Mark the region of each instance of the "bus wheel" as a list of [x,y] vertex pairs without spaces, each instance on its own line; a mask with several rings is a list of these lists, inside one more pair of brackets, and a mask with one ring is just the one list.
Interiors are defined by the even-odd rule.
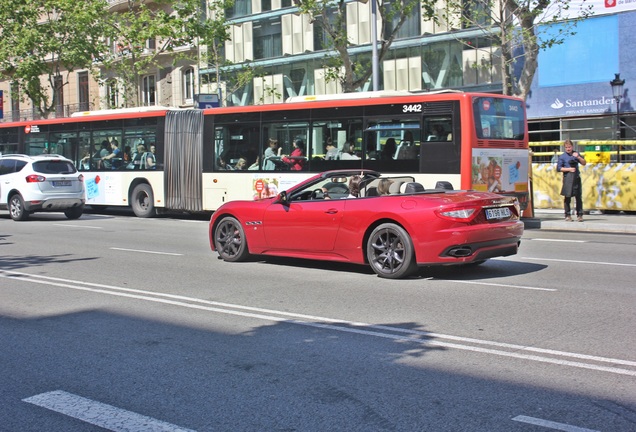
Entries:
[[395,279],[407,277],[417,269],[417,264],[415,259],[414,248],[409,234],[401,227],[392,223],[384,223],[375,228],[371,234],[367,243],[366,251],[369,263],[374,272],[379,276],[385,278]]
[[137,217],[145,218],[154,216],[156,214],[152,189],[149,184],[141,183],[133,189],[131,200],[131,206],[133,211]]
[[219,221],[214,230],[214,246],[219,255],[224,261],[233,262],[244,261],[249,255],[247,244],[244,231],[239,221],[233,217],[228,216]]

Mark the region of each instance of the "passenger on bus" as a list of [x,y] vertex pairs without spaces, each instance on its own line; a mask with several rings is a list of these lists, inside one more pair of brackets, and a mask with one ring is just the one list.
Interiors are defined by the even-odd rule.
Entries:
[[146,151],[145,146],[142,144],[137,144],[136,150],[133,154],[131,159],[131,163],[127,164],[127,169],[137,169],[135,170],[141,169],[143,165],[142,162],[143,156]]
[[236,170],[246,170],[247,166],[247,163],[246,159],[242,158],[239,158],[234,168]]
[[388,138],[385,143],[380,155],[380,159],[385,160],[390,160],[394,159],[395,151],[396,153],[397,146],[396,142],[394,138]]
[[100,148],[94,155],[93,157],[96,162],[96,165],[98,169],[100,169],[104,167],[102,160],[105,157],[110,153],[109,151],[110,145],[108,141],[104,139],[101,143]]
[[305,162],[305,150],[304,142],[299,139],[294,141],[294,149],[289,156],[283,156],[282,161],[289,165],[290,169],[295,171],[299,171],[303,169]]
[[268,142],[268,147],[265,151],[263,160],[264,164],[263,169],[266,170],[275,170],[276,166],[273,160],[278,159],[281,155],[282,149],[279,147],[278,140],[270,138]]
[[89,170],[90,168],[90,161],[91,157],[89,151],[86,151],[81,159],[79,164],[80,170]]
[[117,140],[114,140],[110,142],[111,149],[111,153],[101,158],[103,168],[109,169],[110,168],[115,169],[121,165],[122,159],[122,152],[119,148],[119,144]]
[[325,146],[326,149],[325,160],[334,160],[339,159],[339,153],[330,136],[326,141]]
[[220,170],[234,170],[234,169],[231,165],[227,163],[223,157],[218,157],[217,162],[217,169]]
[[145,162],[145,168],[148,169],[156,169],[156,148],[154,144],[150,144],[150,151],[145,153],[143,156],[143,160],[141,161]]
[[366,158],[369,160],[374,160],[378,158],[378,154],[374,141],[372,140],[372,136],[369,136],[369,139],[366,145]]
[[260,167],[260,158],[261,157],[257,156],[255,162],[248,167],[248,170],[258,170]]
[[344,145],[341,152],[340,159],[345,160],[356,160],[361,158],[357,156],[355,152],[355,145],[353,141],[349,140],[347,140]]
[[404,139],[400,143],[396,151],[395,155],[395,159],[415,159],[417,150],[414,144],[413,135],[411,131],[406,131],[404,134]]

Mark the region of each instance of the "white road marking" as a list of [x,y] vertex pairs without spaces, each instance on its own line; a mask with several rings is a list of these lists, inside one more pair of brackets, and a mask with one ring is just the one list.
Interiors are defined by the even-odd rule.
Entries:
[[568,263],[589,264],[610,265],[615,266],[619,266],[636,267],[636,264],[622,263],[611,262],[589,261],[578,260],[566,259],[552,259],[546,258],[526,257],[522,258],[526,260],[541,261],[561,262]]
[[99,230],[104,229],[103,227],[95,226],[84,225],[66,224],[56,223],[52,225],[64,227],[81,228],[97,229]]
[[165,255],[176,256],[182,256],[184,255],[179,253],[161,252],[157,251],[141,250],[122,248],[114,247],[109,248],[113,250],[132,252],[144,253],[153,254]]
[[599,431],[570,425],[541,419],[537,418],[520,415],[511,420],[530,424],[544,427],[556,430],[567,432],[601,432]]
[[[205,300],[191,297],[126,288],[94,283],[30,274],[21,272],[0,270],[0,277],[9,278],[21,281],[128,298],[218,313],[276,322],[281,322],[337,331],[365,335],[455,349],[552,364],[567,366],[636,377],[636,370],[614,367],[617,365],[636,368],[636,361],[611,358],[497,342],[381,325],[328,318]],[[593,363],[608,363],[614,366],[604,366]],[[438,339],[449,340],[460,343],[443,342]],[[473,345],[480,345],[499,349],[486,348]],[[523,354],[529,352],[544,355]],[[567,358],[579,360],[574,361]]]
[[558,290],[557,289],[545,288],[540,287],[522,286],[518,285],[502,284],[487,282],[480,282],[472,281],[458,280],[436,279],[442,281],[469,284],[482,285],[502,287],[530,290],[547,291],[553,292]]
[[146,416],[112,406],[63,391],[59,390],[36,395],[22,400],[22,401],[45,408],[111,431],[120,432],[194,432],[192,429],[187,429]]
[[588,241],[582,240],[577,240],[557,239],[553,239],[533,238],[524,238],[524,240],[538,241],[555,242],[577,243],[588,243]]

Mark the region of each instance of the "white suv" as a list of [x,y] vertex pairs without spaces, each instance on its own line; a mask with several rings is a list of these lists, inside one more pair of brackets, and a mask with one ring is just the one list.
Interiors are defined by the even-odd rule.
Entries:
[[0,155],[0,208],[9,210],[12,219],[18,221],[26,220],[32,212],[47,211],[63,211],[68,219],[76,219],[82,216],[85,200],[85,188],[83,176],[76,169],[72,161],[60,155],[46,155],[32,156],[17,154]]

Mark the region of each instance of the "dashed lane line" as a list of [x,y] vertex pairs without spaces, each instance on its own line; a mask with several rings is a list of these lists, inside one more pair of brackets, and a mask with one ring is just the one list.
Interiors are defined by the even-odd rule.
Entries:
[[194,432],[193,430],[184,428],[150,417],[102,403],[60,390],[56,390],[23,399],[23,401],[85,422],[115,432]]
[[[253,307],[205,300],[191,297],[133,289],[18,272],[0,270],[0,277],[8,278],[27,282],[152,302],[187,308],[248,318],[293,324],[342,332],[351,333],[454,349],[551,364],[565,366],[636,377],[636,362],[626,360],[546,349],[442,334],[382,325],[378,325]],[[601,363],[610,364],[606,366]]]

